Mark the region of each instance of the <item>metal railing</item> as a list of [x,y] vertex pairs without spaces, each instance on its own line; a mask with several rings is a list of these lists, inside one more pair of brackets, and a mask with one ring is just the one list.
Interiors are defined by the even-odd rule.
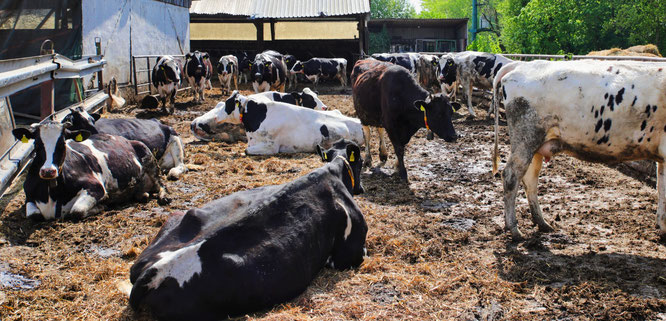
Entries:
[[635,56],[597,56],[575,55],[544,55],[522,54],[501,54],[510,59],[523,61],[530,60],[616,60],[614,61],[621,60],[641,61],[645,62],[666,62],[666,58],[657,57]]
[[[165,55],[137,55],[132,57],[132,76],[135,95],[152,94],[153,89],[152,80],[152,75],[151,60],[155,60],[160,57]],[[170,55],[180,62],[184,59],[184,55]],[[139,66],[144,68],[137,69],[137,60],[141,61],[145,61],[145,66]],[[148,74],[147,75],[147,82],[143,82],[143,78],[139,76],[144,73]],[[176,91],[181,91],[186,90],[191,88],[189,87],[184,87],[180,86]],[[139,91],[139,87],[140,88],[148,86],[148,90]],[[186,80],[181,79],[181,85]]]

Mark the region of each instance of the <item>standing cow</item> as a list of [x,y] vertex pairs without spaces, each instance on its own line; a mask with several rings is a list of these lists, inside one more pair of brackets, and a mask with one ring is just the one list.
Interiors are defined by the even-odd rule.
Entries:
[[565,153],[586,161],[608,163],[645,159],[658,162],[657,181],[658,199],[657,222],[662,234],[666,235],[666,172],[664,165],[666,154],[666,63],[654,63],[599,61],[574,61],[564,62],[534,61],[530,62],[514,62],[504,67],[497,75],[494,83],[495,133],[495,146],[493,154],[493,172],[497,172],[499,160],[498,151],[498,108],[500,94],[504,97],[507,122],[511,145],[511,153],[502,174],[506,228],[510,230],[514,239],[522,239],[522,234],[518,228],[515,213],[515,200],[520,181],[524,185],[533,222],[543,231],[548,232],[554,229],[543,219],[537,196],[537,182],[543,160],[547,160],[559,153]]
[[414,78],[418,80],[419,78],[417,67],[418,61],[421,55],[418,53],[380,53],[371,55],[371,57],[380,61],[388,62],[406,68]]
[[239,65],[238,64],[239,81],[242,83],[248,83],[248,80],[252,78],[250,77],[251,65],[252,61],[249,56],[247,52],[243,52],[235,57],[237,58]]
[[297,61],[292,67],[291,72],[294,74],[302,73],[309,80],[313,82],[315,90],[320,78],[329,79],[338,79],[340,82],[343,89],[346,85],[347,77],[346,73],[347,65],[347,60],[342,58],[313,58],[305,62]]
[[440,87],[437,76],[439,69],[439,59],[436,55],[422,54],[417,61],[416,70],[418,77],[418,81],[421,86],[427,90],[434,92]]
[[27,128],[18,128],[13,130],[13,135],[22,142],[27,143],[32,139],[34,143],[35,156],[29,169],[24,184],[26,199],[26,216],[30,218],[41,218],[50,220],[68,217],[84,217],[99,212],[102,204],[123,202],[131,199],[144,200],[148,198],[150,193],[157,193],[161,204],[168,202],[166,191],[161,184],[156,161],[149,149],[143,143],[116,136],[101,134],[90,136],[90,132],[83,130],[69,131],[69,123],[62,124],[48,120],[42,124]]
[[238,79],[238,61],[236,57],[232,55],[228,55],[221,57],[218,63],[217,71],[218,79],[221,85],[222,89],[222,94],[225,95],[229,94],[231,91],[231,82],[233,81],[236,90],[238,90],[237,77]]
[[133,284],[129,302],[133,310],[146,305],[158,320],[220,320],[232,316],[254,312],[288,301],[302,293],[314,279],[322,268],[326,266],[340,270],[358,267],[366,256],[365,241],[368,228],[362,213],[352,196],[361,192],[359,147],[350,142],[334,153],[328,150],[323,152],[336,156],[322,167],[293,181],[280,185],[265,186],[235,193],[213,201],[201,207],[171,214],[151,243],[137,259],[130,271],[130,280]]
[[273,90],[277,91],[284,92],[287,78],[287,70],[282,55],[276,51],[268,50],[254,56],[255,60],[251,63],[251,73],[253,76],[253,88],[256,93]]
[[291,55],[284,55],[284,60],[287,72],[287,79],[288,83],[286,86],[287,89],[293,88],[296,86],[297,82],[297,78],[296,74],[291,71],[292,68],[297,61],[298,61],[295,56]]
[[407,181],[407,172],[405,168],[403,158],[406,145],[417,130],[423,127],[431,130],[446,141],[451,142],[456,140],[456,134],[451,119],[455,107],[450,104],[447,97],[441,94],[431,95],[416,83],[414,79],[405,68],[398,66],[389,66],[375,60],[360,60],[355,64],[352,76],[353,83],[352,88],[354,107],[358,116],[364,126],[363,130],[366,141],[366,157],[365,162],[370,166],[371,160],[369,149],[369,126],[381,127],[385,128],[394,148],[398,161],[398,173],[403,180]]
[[[175,96],[181,81],[181,71],[179,63],[171,56],[162,56],[157,58],[156,64],[153,68],[151,76],[152,83],[156,88],[161,101],[163,110],[169,113],[173,113],[175,104]],[[171,111],[167,107],[167,96],[171,104]]]
[[195,102],[198,103],[205,101],[205,91],[206,87],[212,89],[211,79],[213,70],[209,54],[205,52],[194,51],[196,52],[186,54],[185,59],[184,72],[189,84],[192,88]]
[[[492,89],[494,79],[501,68],[513,61],[501,55],[481,52],[466,51],[459,53],[453,53],[444,55],[440,58],[439,65],[439,77],[440,83],[451,86],[457,81],[462,85],[463,95],[467,95],[467,103],[468,111],[471,117],[476,117],[472,102],[473,86],[482,89]],[[488,117],[491,117],[492,107],[489,110]]]

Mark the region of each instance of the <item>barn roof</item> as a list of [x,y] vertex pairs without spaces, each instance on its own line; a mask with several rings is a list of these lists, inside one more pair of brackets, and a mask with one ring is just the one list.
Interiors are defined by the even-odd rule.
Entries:
[[252,19],[256,18],[260,19],[265,18],[294,18],[317,17],[340,16],[369,13],[370,9],[369,0],[196,0],[191,2],[190,15],[217,15],[246,16]]

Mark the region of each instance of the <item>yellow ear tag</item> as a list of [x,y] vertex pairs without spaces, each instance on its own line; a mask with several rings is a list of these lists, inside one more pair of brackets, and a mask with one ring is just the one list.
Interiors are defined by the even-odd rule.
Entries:
[[24,143],[28,143],[29,141],[29,140],[24,134],[21,139],[21,142]]
[[425,112],[425,109],[423,105],[421,105],[420,108],[420,110]]
[[354,152],[352,151],[350,156],[349,159],[350,162],[354,162],[355,161]]
[[80,133],[75,137],[75,141],[78,142],[79,142],[83,141],[83,138],[81,134]]
[[325,153],[323,154],[324,158],[323,156],[324,160],[327,160],[327,154]]

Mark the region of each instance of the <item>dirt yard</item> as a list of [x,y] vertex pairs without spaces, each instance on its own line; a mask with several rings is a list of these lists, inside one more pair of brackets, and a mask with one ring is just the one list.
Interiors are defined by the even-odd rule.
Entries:
[[[504,230],[501,179],[491,176],[492,124],[480,110],[478,120],[467,120],[465,107],[454,123],[460,137],[456,143],[446,143],[442,140],[426,141],[424,129],[415,134],[405,156],[411,184],[403,184],[393,173],[394,155],[383,167],[366,170],[361,177],[367,193],[355,197],[369,226],[367,239],[368,257],[359,269],[341,272],[325,268],[305,293],[287,303],[240,319],[255,320],[507,320],[666,320],[666,247],[660,242],[655,224],[657,194],[654,187],[602,165],[588,164],[562,155],[555,158],[542,171],[539,194],[544,214],[558,228],[554,234],[539,234],[531,223],[523,191],[518,195],[518,219],[527,241],[514,244]],[[120,290],[127,281],[133,260],[146,247],[171,211],[189,209],[240,190],[290,181],[323,165],[316,155],[301,154],[270,157],[245,157],[245,144],[206,143],[195,140],[189,132],[189,122],[223,99],[217,88],[208,94],[206,104],[196,105],[181,94],[175,115],[146,112],[132,105],[104,117],[156,117],[175,127],[185,140],[187,164],[193,169],[180,180],[166,182],[174,202],[163,208],[154,200],[109,209],[101,214],[78,221],[35,223],[25,219],[24,197],[20,185],[0,201],[0,320],[150,320],[148,313],[136,313],[129,309],[127,296]],[[320,95],[328,106],[353,116],[351,95]],[[503,161],[508,158],[508,138],[502,125],[501,148]],[[373,160],[378,164],[377,141],[373,139]]]

